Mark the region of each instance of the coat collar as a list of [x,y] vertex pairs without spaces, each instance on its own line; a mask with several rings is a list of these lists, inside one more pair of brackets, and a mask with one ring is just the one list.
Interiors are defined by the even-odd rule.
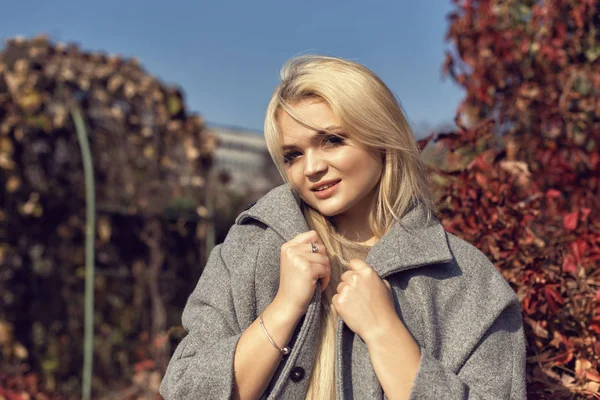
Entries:
[[[395,272],[422,266],[450,262],[452,258],[444,228],[435,217],[428,220],[423,207],[416,207],[404,216],[400,222],[393,225],[389,232],[380,239],[370,250],[365,262],[370,265],[383,277]],[[283,238],[287,242],[297,235],[310,230],[300,209],[300,201],[287,183],[273,189],[236,218],[236,223],[242,223],[250,218],[257,220],[267,225]]]

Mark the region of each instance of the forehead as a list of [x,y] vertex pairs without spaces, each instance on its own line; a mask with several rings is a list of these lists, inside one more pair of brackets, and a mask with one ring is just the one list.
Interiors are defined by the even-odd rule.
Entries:
[[305,99],[291,105],[290,106],[293,117],[281,108],[278,113],[278,120],[281,133],[282,144],[287,145],[309,140],[316,135],[321,134],[325,131],[333,131],[341,129],[341,123],[327,103],[321,100],[309,99]]

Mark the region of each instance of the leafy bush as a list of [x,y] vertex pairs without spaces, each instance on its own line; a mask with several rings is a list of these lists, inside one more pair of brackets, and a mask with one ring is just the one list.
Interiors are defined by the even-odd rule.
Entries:
[[[202,270],[208,224],[205,203],[205,185],[216,140],[205,132],[201,117],[187,114],[180,89],[168,87],[146,73],[136,60],[84,52],[74,45],[53,44],[42,36],[30,40],[20,39],[9,40],[0,55],[0,266],[0,370],[24,378],[23,382],[0,378],[1,397],[30,386],[31,378],[49,393],[78,396],[82,363],[84,234],[85,230],[83,173],[79,148],[70,112],[76,106],[84,112],[93,155],[98,209],[96,243],[94,392],[98,394],[130,385],[133,379],[138,388],[152,388],[171,354],[167,328],[179,323],[180,311]],[[28,379],[30,370],[39,374]]]
[[598,145],[600,138],[600,2],[593,0],[516,1],[455,1],[455,10],[449,17],[448,39],[455,45],[445,61],[445,71],[467,92],[456,119],[462,132],[441,135],[436,148],[440,154],[447,150],[447,157],[434,177],[440,197],[440,217],[448,229],[479,247],[492,259],[516,291],[521,301],[528,340],[528,389],[530,397],[598,396],[600,384],[600,219],[600,199],[599,194],[600,160]]

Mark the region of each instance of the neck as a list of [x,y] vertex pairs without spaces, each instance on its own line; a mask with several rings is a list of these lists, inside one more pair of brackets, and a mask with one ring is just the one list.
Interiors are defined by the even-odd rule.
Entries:
[[378,241],[374,234],[369,223],[369,215],[372,208],[375,194],[375,188],[371,193],[363,198],[360,203],[343,213],[332,217],[332,221],[335,226],[338,233],[347,239],[360,244],[371,246]]
[[339,215],[333,221],[338,233],[347,239],[360,244],[367,245],[372,245],[377,241],[371,229],[366,215],[357,216],[347,215]]

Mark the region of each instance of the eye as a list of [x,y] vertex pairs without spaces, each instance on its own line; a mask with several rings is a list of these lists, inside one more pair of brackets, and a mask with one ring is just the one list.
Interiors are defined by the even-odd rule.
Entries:
[[284,154],[283,159],[284,164],[289,164],[293,162],[297,157],[301,155],[300,152],[296,151],[291,151],[289,152]]
[[345,138],[341,136],[335,135],[328,135],[324,138],[323,142],[327,144],[334,145],[334,146],[341,145],[345,142]]

